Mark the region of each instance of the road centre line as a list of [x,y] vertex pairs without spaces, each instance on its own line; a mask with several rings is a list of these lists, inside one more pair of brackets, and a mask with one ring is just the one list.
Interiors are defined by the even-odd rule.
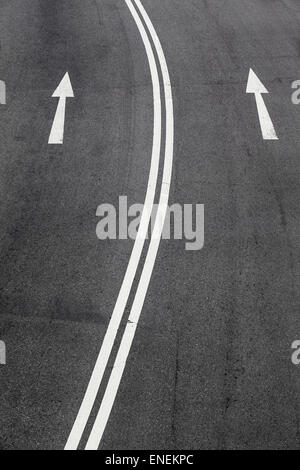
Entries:
[[160,84],[157,66],[151,44],[144,26],[131,1],[132,0],[125,0],[134,19],[142,39],[145,48],[150,69],[152,83],[154,108],[153,137],[153,143],[150,170],[144,208],[138,233],[117,300],[90,380],[78,413],[75,421],[65,446],[65,450],[77,450],[96,399],[111,353],[132,287],[133,283],[147,236],[154,201],[158,175],[161,145],[162,123],[162,114]]
[[[99,411],[86,446],[86,450],[97,450],[99,446],[109,418],[116,397],[133,341],[149,286],[159,247],[168,205],[172,173],[174,146],[174,120],[172,90],[171,86],[169,73],[164,53],[159,39],[152,23],[140,0],[134,0],[147,26],[153,41],[158,57],[162,73],[166,108],[166,143],[163,176],[158,211],[153,232],[145,262],[134,300],[128,321],[107,386]],[[131,0],[125,0],[136,20],[137,16]]]

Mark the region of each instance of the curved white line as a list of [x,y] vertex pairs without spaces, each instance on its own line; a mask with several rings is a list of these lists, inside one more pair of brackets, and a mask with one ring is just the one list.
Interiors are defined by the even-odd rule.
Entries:
[[[162,47],[153,25],[140,0],[134,0],[149,30],[157,52],[163,77],[164,90],[166,103],[166,142],[163,180],[158,211],[154,229],[148,251],[146,259],[133,304],[129,318],[106,390],[95,422],[86,446],[86,450],[97,450],[99,446],[109,418],[118,390],[130,351],[145,299],[151,278],[157,255],[163,229],[169,197],[171,179],[173,162],[174,140],[174,120],[172,92],[168,68]],[[127,0],[127,3],[132,3]]]
[[123,282],[117,300],[113,313],[104,338],[103,343],[82,403],[64,450],[76,450],[79,444],[97,396],[103,377],[113,346],[124,312],[136,273],[148,231],[154,200],[158,175],[161,144],[162,122],[161,97],[158,71],[152,47],[142,22],[132,4],[130,0],[125,0],[129,8],[136,23],[144,44],[149,64],[153,88],[154,116],[153,144],[150,170],[144,208],[139,229]]

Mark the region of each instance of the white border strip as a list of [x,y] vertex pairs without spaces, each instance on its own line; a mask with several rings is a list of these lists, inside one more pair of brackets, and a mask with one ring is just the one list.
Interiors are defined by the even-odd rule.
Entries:
[[[161,44],[151,21],[143,6],[139,0],[134,0],[149,30],[157,52],[163,77],[163,81],[166,104],[166,142],[163,180],[158,211],[154,229],[144,266],[135,297],[129,318],[106,390],[95,422],[86,446],[86,450],[97,450],[99,446],[109,418],[119,387],[133,341],[144,303],[158,252],[168,204],[172,171],[174,143],[174,118],[172,92],[167,64]],[[130,0],[125,0],[135,18],[136,14],[133,10],[133,6]]]
[[157,182],[160,156],[162,127],[162,120],[161,97],[158,71],[152,47],[143,24],[134,7],[131,0],[125,0],[135,21],[143,41],[145,47],[150,69],[153,89],[154,116],[153,144],[150,171],[146,196],[141,222],[126,272],[112,316],[106,332],[102,346],[83,400],[79,411],[64,450],[76,450],[80,442],[98,393],[103,377],[115,340],[124,312],[136,273],[148,231],[154,200]]

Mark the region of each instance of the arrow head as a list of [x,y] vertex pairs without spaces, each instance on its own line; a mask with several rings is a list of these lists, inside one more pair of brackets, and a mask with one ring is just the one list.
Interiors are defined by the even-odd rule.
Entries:
[[63,78],[59,85],[53,94],[52,97],[56,97],[60,98],[65,97],[65,98],[69,97],[73,98],[74,94],[72,86],[69,75],[68,71]]
[[259,79],[252,69],[250,69],[247,86],[246,93],[263,94],[269,93],[268,91]]

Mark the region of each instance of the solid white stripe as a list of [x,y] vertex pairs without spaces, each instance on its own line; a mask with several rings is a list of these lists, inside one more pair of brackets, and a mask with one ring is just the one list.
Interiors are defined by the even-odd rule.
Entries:
[[104,432],[115,400],[135,334],[151,278],[157,255],[160,242],[169,199],[170,186],[172,173],[174,141],[174,122],[172,92],[167,64],[160,42],[152,23],[144,8],[139,0],[134,0],[141,13],[152,37],[158,55],[163,77],[164,88],[166,103],[166,142],[163,180],[158,211],[154,229],[151,240],[145,263],[129,318],[114,365],[99,411],[85,450],[97,450],[99,446]]
[[160,155],[162,126],[161,125],[161,98],[158,72],[153,51],[144,26],[130,0],[125,0],[137,25],[145,47],[150,68],[153,89],[154,113],[153,147],[152,151],[151,165],[144,208],[138,233],[125,275],[111,319],[96,363],[88,386],[78,414],[64,450],[73,450],[77,449],[81,439],[99,390],[103,377],[125,309],[147,235],[153,206],[157,182]]
[[64,136],[65,124],[66,102],[66,97],[60,97],[58,103],[56,112],[51,130],[48,142],[48,144],[52,145],[55,144],[63,144]]
[[261,93],[255,93],[255,97],[258,111],[259,120],[263,137],[264,140],[279,140],[270,116]]

